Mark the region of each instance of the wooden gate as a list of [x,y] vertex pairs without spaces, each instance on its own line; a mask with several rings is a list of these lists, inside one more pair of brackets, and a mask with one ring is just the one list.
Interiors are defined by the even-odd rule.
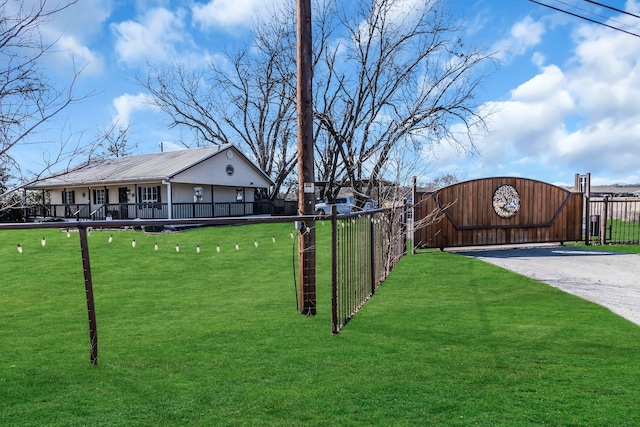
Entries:
[[417,248],[440,248],[465,246],[578,241],[582,239],[583,197],[582,193],[575,193],[550,184],[530,179],[510,177],[501,177],[472,180],[452,185],[430,193],[418,193],[416,199],[416,217],[414,239]]

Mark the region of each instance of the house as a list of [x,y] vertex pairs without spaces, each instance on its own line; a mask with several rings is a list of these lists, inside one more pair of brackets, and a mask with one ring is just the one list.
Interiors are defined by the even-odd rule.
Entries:
[[640,197],[640,185],[636,184],[635,185],[613,184],[615,185],[599,186],[591,186],[591,190],[590,193],[591,197],[602,197],[606,196],[613,197]]
[[31,215],[39,217],[67,218],[101,220],[145,218],[174,219],[248,215],[261,213],[254,199],[255,190],[269,188],[273,183],[270,178],[232,144],[91,161],[66,171],[55,173],[25,186],[25,190],[42,191],[43,204],[31,209]]

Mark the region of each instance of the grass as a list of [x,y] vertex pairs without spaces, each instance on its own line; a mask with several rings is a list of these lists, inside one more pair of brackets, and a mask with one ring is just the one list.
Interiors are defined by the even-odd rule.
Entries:
[[603,250],[613,252],[619,252],[631,254],[640,254],[640,245],[622,244],[610,244],[612,245],[606,244],[608,245],[594,245],[590,246],[582,245],[583,248],[586,249]]
[[[48,426],[325,425],[640,425],[640,397],[636,391],[640,376],[640,328],[599,306],[480,261],[448,253],[433,252],[405,257],[391,276],[338,336],[331,336],[329,281],[329,227],[318,225],[318,316],[307,318],[297,313],[293,280],[291,224],[270,224],[257,226],[208,228],[173,234],[149,235],[138,232],[113,232],[113,244],[106,243],[110,232],[92,232],[90,242],[100,346],[99,366],[90,366],[86,310],[78,240],[57,230],[0,232],[0,350],[0,426]],[[40,247],[41,234],[46,234],[47,246]],[[22,255],[15,250],[18,242],[24,247]]]
[[[606,224],[606,240],[615,244],[620,243],[632,243],[640,241],[640,222],[636,221],[626,221],[615,219],[607,219]],[[598,241],[600,237],[599,236],[591,236],[596,241]]]
[[603,250],[613,252],[618,252],[632,254],[640,254],[640,245],[634,244],[611,244],[601,245],[595,244],[589,245],[585,245],[584,242],[566,242],[565,245],[578,248],[590,250]]
[[640,241],[640,222],[632,222],[615,219],[608,219],[606,228],[607,226],[608,239],[613,242],[636,242]]

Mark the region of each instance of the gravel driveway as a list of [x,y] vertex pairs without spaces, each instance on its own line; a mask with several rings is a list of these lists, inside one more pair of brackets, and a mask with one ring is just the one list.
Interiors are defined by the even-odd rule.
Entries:
[[554,247],[519,248],[515,249],[470,250],[456,251],[461,254],[488,262],[545,283],[608,308],[613,312],[635,323],[640,325],[640,255],[588,250],[558,246]]

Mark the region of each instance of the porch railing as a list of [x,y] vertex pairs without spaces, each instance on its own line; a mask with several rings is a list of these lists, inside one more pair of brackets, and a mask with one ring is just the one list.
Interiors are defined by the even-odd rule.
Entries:
[[[75,204],[71,205],[53,204],[47,204],[33,205],[20,208],[26,220],[41,219],[109,220],[140,219],[169,219],[169,203],[124,203],[122,204],[108,204],[102,205],[92,210],[90,204]],[[177,219],[233,217],[263,214],[283,214],[282,210],[275,203],[268,201],[244,202],[207,203],[172,203],[172,218]]]
[[54,205],[55,204],[42,204],[16,208],[12,208],[24,212],[25,219],[41,218],[46,219],[53,218],[78,219],[91,219],[91,214],[90,205],[84,204]]

